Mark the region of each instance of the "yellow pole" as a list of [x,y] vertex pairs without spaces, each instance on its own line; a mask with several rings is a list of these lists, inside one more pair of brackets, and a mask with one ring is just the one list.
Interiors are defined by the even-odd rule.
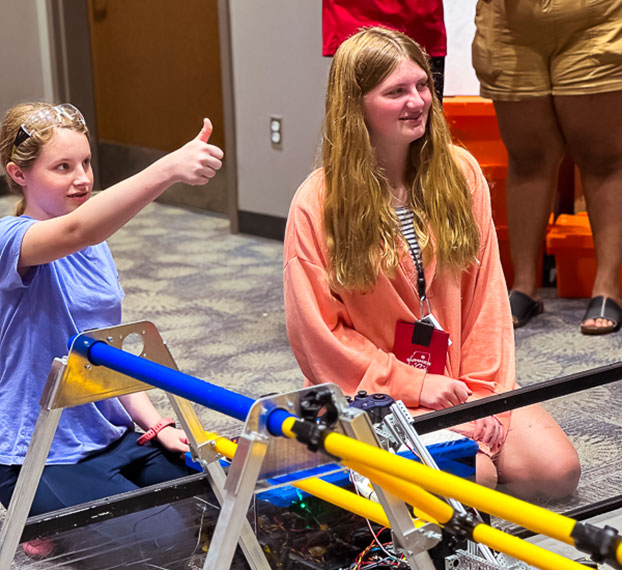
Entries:
[[344,461],[343,464],[379,484],[382,488],[405,501],[416,509],[415,514],[419,517],[430,522],[443,524],[449,521],[453,515],[453,508],[447,503],[416,485],[382,471],[354,461]]
[[[382,471],[395,477],[416,484],[433,493],[453,498],[482,511],[515,523],[538,534],[543,534],[571,545],[575,547],[575,542],[571,534],[577,524],[575,520],[510,496],[444,472],[435,470],[422,464],[331,431],[326,436],[323,443],[325,451],[338,457],[373,468],[382,465]],[[292,429],[298,418],[290,417],[283,421],[281,428],[285,436],[295,439],[296,435]],[[614,555],[617,562],[622,566],[622,540],[616,546]]]
[[575,545],[571,533],[577,521],[526,502],[447,473],[437,470],[336,433],[329,433],[324,442],[326,451],[331,454],[373,467],[382,465],[383,471],[417,484],[433,493],[454,498],[461,502],[498,517],[514,522],[539,534],[544,534],[572,545]]
[[[474,541],[484,544],[497,551],[502,552],[543,570],[584,570],[585,566],[484,524],[480,523],[474,527],[473,534]],[[434,521],[434,519],[442,524],[449,522],[455,510],[448,504],[418,486],[381,471],[353,461],[347,461],[348,466],[366,476],[411,505],[421,509],[424,513],[416,513],[423,519]]]
[[[574,539],[570,536],[576,522],[572,519],[461,478],[426,466],[416,461],[410,460],[335,432],[331,432],[324,438],[324,448],[330,454],[374,468],[381,465],[383,471],[410,482],[414,483],[435,494],[454,498],[477,509],[520,525],[537,533],[546,535],[574,546]],[[292,428],[297,419],[293,417],[283,421],[282,430],[286,436],[296,438]]]
[[485,544],[493,549],[507,554],[513,557],[521,560],[532,566],[545,570],[585,570],[585,566],[569,559],[499,530],[484,524],[478,524],[473,531],[473,537],[475,541]]
[[[363,497],[317,478],[309,478],[290,483],[292,486],[333,504],[345,510],[349,511],[383,526],[389,527],[390,525],[386,515],[381,505]],[[230,459],[235,455],[237,444],[228,439],[213,432],[206,432],[207,439],[212,441],[212,448],[217,452]],[[415,521],[415,526],[423,526],[421,522]]]

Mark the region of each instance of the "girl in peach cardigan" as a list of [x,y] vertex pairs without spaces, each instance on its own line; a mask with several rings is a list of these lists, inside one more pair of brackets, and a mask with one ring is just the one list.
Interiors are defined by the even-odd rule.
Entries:
[[[474,158],[464,150],[451,145],[448,130],[432,87],[432,79],[427,60],[417,44],[401,33],[373,27],[350,37],[335,54],[327,88],[322,168],[312,173],[298,190],[291,206],[285,238],[284,267],[285,304],[288,334],[295,355],[308,383],[335,382],[349,395],[361,390],[385,393],[404,401],[414,415],[513,389],[515,385],[513,330],[486,182]],[[575,490],[580,470],[576,451],[554,420],[539,406],[530,406],[455,428],[478,442],[477,480],[488,485],[504,484],[507,491],[524,498],[566,496]],[[397,321],[415,323],[430,313],[451,339],[440,373],[432,373],[396,358],[394,347]]]

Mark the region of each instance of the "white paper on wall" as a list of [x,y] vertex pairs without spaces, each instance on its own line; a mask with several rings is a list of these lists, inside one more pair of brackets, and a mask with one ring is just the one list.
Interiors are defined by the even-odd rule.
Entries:
[[479,95],[479,82],[472,67],[471,54],[471,46],[475,31],[474,19],[477,0],[444,0],[444,12],[448,44],[448,53],[445,64],[445,83],[444,96],[459,95]]

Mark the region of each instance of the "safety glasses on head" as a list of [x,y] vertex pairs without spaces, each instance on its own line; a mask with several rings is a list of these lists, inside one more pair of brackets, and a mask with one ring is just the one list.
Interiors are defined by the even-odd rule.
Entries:
[[52,107],[44,107],[32,113],[25,122],[21,124],[16,136],[13,146],[13,151],[34,134],[43,132],[49,129],[63,125],[63,119],[80,124],[85,127],[86,123],[84,118],[80,111],[74,106],[66,103],[57,105]]

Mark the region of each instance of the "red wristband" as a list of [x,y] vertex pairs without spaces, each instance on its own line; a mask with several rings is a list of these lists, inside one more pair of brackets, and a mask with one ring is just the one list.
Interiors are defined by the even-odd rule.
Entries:
[[166,427],[175,425],[175,420],[169,417],[161,420],[146,432],[138,438],[137,443],[139,445],[143,445],[156,436],[160,431]]

